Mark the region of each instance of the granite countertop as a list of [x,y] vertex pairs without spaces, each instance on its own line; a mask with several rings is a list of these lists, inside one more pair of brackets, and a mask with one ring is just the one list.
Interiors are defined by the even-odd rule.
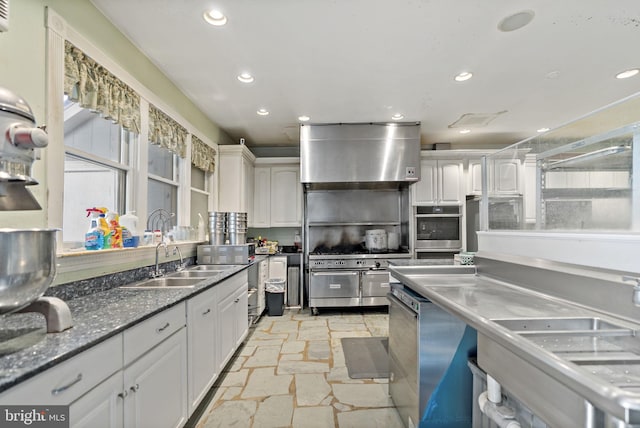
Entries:
[[225,271],[217,275],[201,280],[194,288],[136,289],[115,287],[110,289],[67,301],[72,315],[73,327],[63,332],[46,334],[46,324],[42,315],[33,313],[0,315],[0,393],[17,384],[28,379],[45,370],[56,365],[158,313],[210,288],[233,275],[266,258],[262,256],[256,256],[252,263],[245,265],[221,266]]

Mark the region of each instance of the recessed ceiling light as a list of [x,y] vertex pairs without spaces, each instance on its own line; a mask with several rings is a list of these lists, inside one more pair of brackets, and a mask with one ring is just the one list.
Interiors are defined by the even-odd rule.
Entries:
[[299,116],[298,119],[300,121],[305,122],[310,120],[310,117],[305,115],[301,115],[303,116]]
[[560,72],[558,70],[554,70],[549,72],[545,75],[545,78],[550,79],[556,79],[560,76]]
[[403,115],[398,113],[399,114],[395,114],[392,116],[392,120],[401,120],[405,117]]
[[459,82],[465,81],[469,79],[473,76],[473,73],[469,72],[462,72],[460,73],[454,77],[454,81],[455,80]]
[[471,130],[467,129],[463,129],[458,132],[461,134],[467,134],[471,132]]
[[208,10],[203,13],[204,19],[210,24],[214,26],[224,26],[227,22],[227,17],[221,12],[217,10]]
[[636,75],[640,72],[640,69],[636,68],[632,69],[629,69],[619,73],[614,76],[618,79],[624,79],[632,77]]
[[550,128],[544,127],[537,130],[538,133],[543,133],[549,131]]
[[249,73],[245,72],[237,76],[237,79],[241,82],[246,83],[250,83],[254,81],[254,77]]
[[262,108],[258,110],[257,109],[257,114],[263,116],[269,115],[269,111],[263,108]]
[[500,21],[497,27],[500,31],[504,32],[508,32],[517,30],[525,26],[531,22],[535,15],[535,13],[531,10],[526,10],[511,15],[506,17]]

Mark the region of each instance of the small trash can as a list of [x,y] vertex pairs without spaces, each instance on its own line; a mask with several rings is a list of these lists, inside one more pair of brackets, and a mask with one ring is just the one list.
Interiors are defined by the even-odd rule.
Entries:
[[266,304],[269,317],[270,316],[282,316],[284,311],[285,279],[274,278],[276,279],[268,279],[265,284],[266,298]]

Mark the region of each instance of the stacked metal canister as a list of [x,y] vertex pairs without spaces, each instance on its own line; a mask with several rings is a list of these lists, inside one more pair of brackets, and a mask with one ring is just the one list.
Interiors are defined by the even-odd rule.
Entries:
[[209,241],[210,245],[242,245],[246,243],[247,221],[247,213],[243,212],[209,212]]

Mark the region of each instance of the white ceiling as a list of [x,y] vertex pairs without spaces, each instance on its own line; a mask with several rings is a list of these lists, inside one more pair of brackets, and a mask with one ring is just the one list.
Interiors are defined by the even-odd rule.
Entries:
[[[468,147],[510,144],[535,134],[538,128],[557,126],[640,90],[640,75],[626,80],[614,79],[615,74],[629,68],[640,67],[640,1],[634,0],[263,0],[91,0],[138,48],[146,54],[195,104],[234,139],[245,138],[248,146],[285,146],[298,144],[298,115],[309,115],[312,123],[389,122],[393,114],[402,113],[407,121],[421,121],[422,145],[445,142]],[[463,135],[449,126],[466,113],[487,114],[506,111],[488,124]],[[526,9],[536,12],[531,24],[512,32],[500,32],[496,26],[504,17]],[[203,12],[215,6],[229,18],[226,27],[212,27],[202,19]],[[245,70],[256,76],[252,84],[241,84],[235,77]],[[474,77],[466,82],[454,82],[454,76],[461,71],[473,71]],[[268,116],[257,116],[256,111],[262,107],[270,111]]]

